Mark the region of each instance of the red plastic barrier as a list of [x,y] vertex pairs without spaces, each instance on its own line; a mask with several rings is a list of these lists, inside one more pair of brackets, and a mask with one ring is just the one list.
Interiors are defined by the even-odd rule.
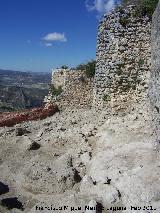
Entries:
[[22,111],[9,113],[4,113],[0,114],[0,127],[8,126],[9,127],[13,126],[19,123],[21,123],[25,121],[39,120],[45,119],[45,118],[53,115],[57,112],[59,111],[57,105],[49,104],[51,105],[49,105],[45,107],[34,108],[34,109]]

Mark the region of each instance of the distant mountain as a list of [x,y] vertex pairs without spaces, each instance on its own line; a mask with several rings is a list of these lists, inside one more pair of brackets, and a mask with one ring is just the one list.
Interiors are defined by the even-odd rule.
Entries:
[[4,70],[0,69],[0,112],[7,111],[14,111],[14,110],[30,108],[40,106],[43,104],[43,100],[46,94],[47,95],[48,93],[48,84],[50,83],[51,79],[51,73],[40,73],[24,72],[8,70]]

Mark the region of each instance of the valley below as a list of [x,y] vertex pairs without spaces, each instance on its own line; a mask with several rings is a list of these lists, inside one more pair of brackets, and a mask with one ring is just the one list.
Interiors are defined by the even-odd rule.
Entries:
[[27,109],[41,106],[43,103],[44,98],[48,93],[48,85],[50,81],[51,77],[51,74],[45,73],[38,73],[22,72],[16,71],[0,70],[0,112],[13,111],[19,110],[22,109]]

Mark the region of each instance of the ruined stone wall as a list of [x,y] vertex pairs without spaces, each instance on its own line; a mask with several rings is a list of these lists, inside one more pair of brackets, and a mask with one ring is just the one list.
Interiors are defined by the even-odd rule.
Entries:
[[51,84],[53,84],[57,89],[59,86],[63,86],[62,87],[66,84],[65,80],[66,74],[66,69],[57,69],[52,71],[52,75]]
[[135,16],[136,7],[132,5],[125,8],[119,8],[110,12],[109,14],[105,15],[102,21],[100,22],[98,31],[96,59],[97,63],[95,77],[94,82],[93,101],[93,105],[97,108],[107,107],[109,109],[114,109],[115,111],[122,110],[127,111],[128,108],[130,111],[134,103],[146,97],[149,81],[151,58],[150,42],[151,38],[151,23],[147,17],[139,18]]
[[91,78],[87,78],[85,72],[86,71],[76,70],[72,70],[66,69],[68,70],[61,69],[57,69],[59,70],[54,70],[52,74],[52,86],[53,84],[55,88],[61,87],[62,88],[62,92],[60,95],[56,96],[52,95],[52,92],[49,93],[48,97],[46,97],[45,102],[53,102],[57,104],[59,108],[78,107],[76,108],[86,107],[90,107],[92,106],[93,96],[93,79]]
[[160,0],[159,3],[155,12],[153,16],[152,35],[152,39],[151,43],[152,49],[152,65],[150,87],[149,95],[150,99],[152,116],[153,120],[153,125],[155,140],[155,148],[158,150],[160,150],[160,126],[159,128],[160,122]]
[[137,6],[131,5],[124,8],[120,7],[112,11],[108,14],[104,16],[103,20],[99,24],[97,41],[96,64],[96,70],[94,80],[86,77],[84,71],[68,70],[59,69],[53,72],[52,83],[57,89],[61,85],[63,90],[61,95],[57,97],[51,97],[51,93],[48,97],[59,105],[65,107],[73,106],[77,107],[92,106],[97,109],[106,108],[112,114],[122,111],[126,113],[132,110],[137,103],[145,101],[144,105],[145,105],[148,92],[150,74],[151,64],[151,22],[148,17],[144,17],[140,18],[135,15],[136,7]]

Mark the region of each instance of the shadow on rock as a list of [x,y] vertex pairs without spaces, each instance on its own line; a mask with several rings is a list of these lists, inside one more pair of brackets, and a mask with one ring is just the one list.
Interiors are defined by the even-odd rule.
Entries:
[[4,194],[9,192],[9,188],[8,185],[3,184],[5,183],[0,182],[0,195]]
[[14,209],[14,208],[22,210],[24,210],[23,204],[19,201],[18,202],[18,198],[14,197],[12,198],[6,198],[1,200],[1,205],[5,207],[10,210],[10,209]]
[[97,201],[96,209],[96,213],[102,213],[104,208],[102,204],[98,202]]
[[75,182],[78,183],[82,180],[82,179],[77,170],[75,170],[74,177]]

